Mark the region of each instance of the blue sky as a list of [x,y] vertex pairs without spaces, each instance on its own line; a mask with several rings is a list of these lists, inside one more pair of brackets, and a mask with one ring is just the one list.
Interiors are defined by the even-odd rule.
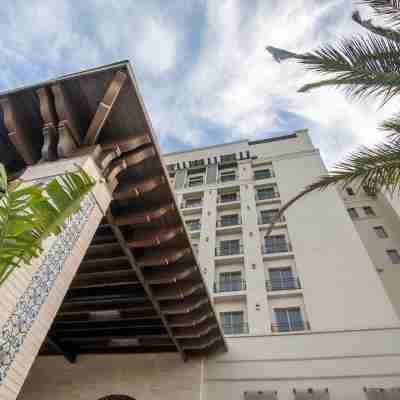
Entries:
[[314,144],[321,149],[325,161],[330,165],[358,144],[372,144],[382,135],[376,130],[377,122],[394,112],[390,106],[379,110],[373,103],[351,103],[340,93],[332,89],[325,89],[306,94],[298,94],[296,89],[314,77],[305,73],[294,63],[276,64],[264,50],[266,45],[273,45],[295,51],[310,50],[323,43],[332,42],[341,37],[360,32],[350,18],[353,5],[350,0],[228,0],[176,0],[83,0],[5,0],[0,12],[0,90],[32,83],[63,74],[125,59],[130,59],[137,76],[142,94],[164,151],[171,151],[247,138],[251,139],[269,137],[287,133],[295,129],[309,128]]

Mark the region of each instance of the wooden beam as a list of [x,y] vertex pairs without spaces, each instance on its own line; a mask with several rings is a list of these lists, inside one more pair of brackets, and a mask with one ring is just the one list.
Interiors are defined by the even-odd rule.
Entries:
[[113,198],[116,200],[125,200],[139,197],[146,193],[156,189],[167,183],[167,179],[163,176],[159,176],[157,177],[153,177],[137,183],[133,183],[126,187],[119,189],[113,193]]
[[136,212],[130,213],[120,216],[115,217],[114,222],[117,226],[146,224],[154,220],[157,220],[161,218],[166,214],[175,210],[175,203],[169,203],[168,204],[162,205],[157,208],[152,209],[140,212]]
[[150,146],[137,151],[129,153],[126,155],[118,159],[113,161],[110,165],[108,169],[104,174],[109,182],[112,184],[123,171],[132,166],[138,165],[147,159],[154,157],[156,154],[154,147]]
[[22,115],[14,98],[9,97],[0,98],[0,103],[3,110],[3,114],[4,124],[8,132],[8,136],[10,141],[14,146],[19,155],[20,155],[26,164],[31,165],[35,164],[40,158],[40,153],[35,145],[33,135],[30,131],[30,125]]
[[77,114],[77,112],[74,108],[71,101],[68,96],[61,82],[59,82],[51,86],[51,88],[54,98],[55,109],[58,117],[58,121],[66,121],[71,134],[77,146],[80,146],[82,142],[82,133]]
[[173,283],[185,279],[199,270],[196,265],[189,264],[184,264],[182,265],[177,265],[172,268],[165,269],[164,267],[158,268],[156,269],[154,268],[143,271],[146,279],[150,284],[155,285]]
[[77,274],[74,279],[70,287],[71,289],[86,288],[90,288],[95,287],[99,288],[107,286],[112,286],[129,285],[133,284],[138,283],[136,275],[130,268],[129,270],[115,271],[111,271],[106,273],[82,274]]
[[167,228],[145,229],[140,229],[136,230],[132,238],[127,240],[127,243],[130,248],[138,248],[159,246],[161,244],[169,241],[175,238],[180,234],[184,232],[183,226],[174,226],[176,227]]
[[63,344],[54,336],[52,336],[48,334],[46,339],[49,344],[55,351],[60,353],[71,363],[75,363],[77,358],[77,353],[69,348],[71,346],[67,346]]
[[207,335],[218,328],[216,321],[212,322],[209,320],[207,320],[201,324],[195,325],[197,326],[175,328],[173,331],[176,337],[179,339],[199,338]]
[[179,327],[185,327],[194,326],[203,322],[208,319],[213,319],[213,312],[209,305],[205,305],[193,311],[189,314],[180,314],[172,315],[168,316],[168,321],[170,326],[174,328]]
[[130,310],[134,309],[139,311],[148,310],[153,310],[153,307],[151,303],[148,299],[138,299],[133,297],[123,299],[113,300],[91,303],[86,302],[80,303],[75,302],[69,303],[63,303],[59,311],[58,310],[58,315],[75,314],[80,314],[84,313],[105,311],[122,310]]
[[141,267],[155,266],[162,265],[168,265],[173,263],[177,261],[187,255],[191,255],[191,250],[190,246],[185,248],[177,249],[169,249],[163,250],[154,254],[149,254],[141,257],[137,259],[137,264]]
[[156,299],[160,301],[161,300],[180,300],[193,294],[198,291],[203,290],[203,282],[197,282],[197,283],[190,281],[181,281],[181,282],[168,286],[163,286],[159,285],[153,288],[154,294]]
[[219,332],[212,332],[207,335],[198,339],[180,339],[180,342],[185,349],[202,350],[209,347],[215,343],[219,341],[222,341],[222,337],[219,334]]
[[117,238],[120,244],[129,260],[131,265],[143,287],[148,297],[157,313],[162,321],[165,328],[169,336],[184,360],[188,359],[176,338],[174,338],[171,328],[168,325],[167,319],[160,309],[160,305],[154,297],[152,289],[148,283],[145,279],[143,273],[141,269],[137,263],[131,251],[128,247],[126,243],[125,239],[120,229],[117,225],[110,211],[107,211],[106,217],[113,230],[114,234]]
[[36,90],[38,96],[40,105],[40,112],[42,117],[43,123],[43,127],[42,131],[43,133],[44,141],[41,152],[42,154],[42,159],[46,161],[55,161],[58,157],[57,152],[58,136],[58,132],[56,128],[58,124],[57,114],[56,113],[54,104],[54,100],[50,91],[48,87],[42,87]]
[[121,153],[131,152],[137,149],[142,146],[152,143],[150,136],[148,134],[144,134],[136,135],[132,134],[130,139],[124,140],[108,142],[102,143],[101,145],[104,150],[110,150],[118,148]]
[[209,300],[206,295],[194,295],[189,298],[185,298],[178,303],[175,301],[166,301],[161,303],[161,309],[162,313],[166,315],[179,314],[188,314],[204,305],[209,303]]
[[88,130],[85,136],[84,145],[92,145],[96,143],[101,130],[105,123],[108,117],[124,83],[127,78],[127,74],[119,70],[114,76],[111,82],[108,87],[104,96],[98,107],[96,112],[91,122]]

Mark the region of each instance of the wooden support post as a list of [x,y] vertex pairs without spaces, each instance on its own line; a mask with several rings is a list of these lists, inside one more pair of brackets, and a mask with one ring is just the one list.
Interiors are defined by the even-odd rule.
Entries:
[[53,161],[57,159],[57,155],[58,133],[56,128],[58,123],[57,117],[54,104],[54,100],[52,96],[48,87],[41,87],[36,91],[38,95],[40,104],[40,110],[43,121],[43,133],[44,141],[42,149],[42,159],[46,161]]
[[95,144],[102,128],[104,125],[110,112],[127,77],[127,76],[124,72],[118,71],[115,75],[113,79],[109,85],[103,98],[99,105],[97,110],[91,122],[88,130],[85,137],[84,144],[87,145],[91,145]]
[[25,162],[26,164],[31,165],[35,164],[39,160],[40,156],[33,142],[33,135],[29,130],[29,125],[18,111],[17,105],[14,99],[10,97],[7,97],[0,99],[0,103],[3,110],[4,125],[8,131],[8,136],[11,142],[15,147],[17,151]]

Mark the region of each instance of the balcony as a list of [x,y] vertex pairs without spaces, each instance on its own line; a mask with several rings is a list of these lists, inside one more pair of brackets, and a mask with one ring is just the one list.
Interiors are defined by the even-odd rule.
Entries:
[[254,171],[254,180],[259,180],[273,178],[275,177],[275,174],[272,170],[268,169],[266,170],[264,170]]
[[238,180],[238,176],[235,174],[227,174],[219,177],[218,182],[219,183],[223,183],[232,182]]
[[248,325],[249,324],[244,322],[242,323],[228,324],[230,325],[224,324],[222,326],[225,335],[233,335],[248,334],[249,332]]
[[180,208],[183,209],[201,208],[203,203],[202,200],[197,200],[199,201],[184,201],[180,204]]
[[189,222],[191,223],[186,223],[186,226],[188,230],[192,232],[193,231],[197,231],[201,230],[201,223],[199,222]]
[[215,249],[215,256],[226,256],[239,255],[243,254],[243,245],[241,244],[239,245],[233,245],[226,247],[220,247]]
[[216,224],[217,228],[221,228],[226,227],[241,225],[241,217],[238,215],[236,215],[229,218],[226,218],[216,221]]
[[256,192],[255,199],[257,201],[272,200],[280,198],[280,193],[276,191],[266,191],[262,192]]
[[[261,215],[258,219],[258,224],[260,225],[271,224],[273,221],[275,217],[275,215]],[[274,222],[278,223],[282,223],[286,221],[286,220],[284,216],[282,216],[276,221]]]
[[186,188],[190,188],[204,185],[204,181],[203,179],[199,180],[201,179],[197,180],[192,180],[186,183],[185,186]]
[[294,277],[290,278],[286,278],[270,280],[266,281],[266,287],[267,291],[275,291],[288,290],[292,290],[301,289],[301,285],[299,279],[300,278]]
[[240,201],[240,197],[238,193],[233,193],[228,195],[220,195],[217,200],[218,204],[223,204],[235,202],[239,202]]
[[234,279],[230,280],[226,280],[217,282],[214,282],[214,293],[220,293],[233,292],[246,290],[246,281],[243,279]]
[[281,253],[285,253],[290,252],[292,251],[292,247],[290,243],[288,242],[276,242],[278,243],[269,244],[266,246],[262,246],[262,252],[265,256],[266,255]]
[[311,329],[308,321],[289,321],[285,322],[278,322],[271,324],[271,330],[273,333],[282,332],[291,332],[306,331]]

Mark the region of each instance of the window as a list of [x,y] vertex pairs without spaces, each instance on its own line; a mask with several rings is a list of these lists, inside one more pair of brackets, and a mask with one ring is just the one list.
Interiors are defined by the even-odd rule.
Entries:
[[269,254],[272,253],[286,252],[289,251],[289,245],[286,240],[286,238],[284,234],[280,234],[282,235],[272,235],[268,237],[265,238],[265,253]]
[[221,323],[225,334],[239,334],[248,332],[245,328],[243,311],[233,311],[229,312],[221,312],[220,315]]
[[305,329],[305,325],[302,317],[300,307],[295,307],[293,308],[286,308],[274,309],[276,323],[275,330],[281,332],[296,331],[300,331]]
[[269,187],[261,188],[257,189],[257,200],[261,200],[272,199],[279,196],[278,195],[278,194],[273,186]]
[[224,227],[225,226],[239,225],[240,222],[238,214],[232,214],[228,215],[222,215],[221,218],[220,222],[220,226]]
[[375,216],[375,213],[371,206],[366,206],[362,208],[364,209],[363,210],[366,216]]
[[293,275],[291,267],[283,267],[279,268],[274,268],[269,270],[269,274],[270,280],[267,285],[267,288],[271,290],[278,290],[295,289],[299,288],[298,281]]
[[244,287],[242,283],[242,275],[241,271],[236,271],[232,272],[224,272],[219,274],[219,281],[216,286],[216,291],[219,292],[235,291],[239,291],[244,289]]
[[357,212],[355,208],[350,208],[346,210],[348,211],[348,213],[352,219],[356,219],[359,218],[358,212]]
[[200,198],[188,198],[187,200],[186,198],[185,204],[184,202],[186,208],[188,208],[201,207],[202,203],[202,199]]
[[250,158],[250,152],[248,149],[246,152],[246,158]]
[[379,238],[386,238],[389,236],[383,227],[384,226],[377,226],[373,228],[376,234]]
[[199,159],[201,160],[197,160],[189,161],[189,167],[191,168],[195,167],[204,166],[205,162],[204,164],[204,159]]
[[270,210],[261,210],[260,213],[260,219],[259,223],[262,224],[271,224],[279,212],[279,210],[277,209],[274,209]]
[[176,164],[168,164],[167,166],[167,170],[170,172],[175,171],[176,167]]
[[399,252],[395,249],[386,250],[386,251],[393,265],[394,264],[400,264],[400,257]]
[[230,240],[222,241],[219,244],[219,253],[216,254],[218,255],[224,256],[229,255],[240,254],[241,252],[241,247],[239,238],[234,240]]
[[348,187],[344,190],[346,190],[347,195],[352,196],[356,195],[355,194],[352,188],[350,187]]
[[193,220],[187,220],[186,223],[187,227],[189,231],[193,231],[200,230],[201,228],[200,219],[195,219]]
[[199,245],[196,243],[194,243],[192,244],[193,250],[195,253],[196,254],[200,253],[199,252]]
[[236,161],[236,154],[232,153],[234,154],[222,155],[221,158],[221,163],[233,162]]
[[191,187],[196,186],[203,185],[204,181],[204,176],[202,175],[197,175],[195,176],[189,176],[188,186]]
[[233,193],[229,193],[221,194],[220,196],[220,200],[219,198],[220,203],[224,203],[238,201],[238,199],[239,197],[237,192],[231,192]]
[[254,178],[257,180],[270,178],[273,176],[271,170],[269,169],[263,169],[265,170],[260,170],[254,171]]
[[231,170],[229,171],[221,171],[220,174],[220,181],[223,182],[227,182],[236,180],[236,174],[235,170]]

